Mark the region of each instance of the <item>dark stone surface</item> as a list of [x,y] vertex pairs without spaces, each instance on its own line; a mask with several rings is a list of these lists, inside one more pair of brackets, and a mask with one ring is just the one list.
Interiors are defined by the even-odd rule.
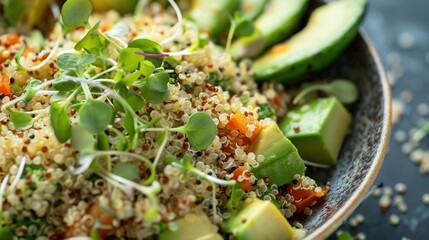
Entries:
[[[408,90],[413,93],[413,99],[409,104],[405,105],[404,114],[401,119],[392,129],[392,137],[399,129],[407,132],[412,128],[416,127],[418,121],[425,118],[417,114],[417,106],[421,103],[429,104],[429,66],[424,57],[429,50],[429,0],[371,0],[363,27],[373,42],[381,57],[387,70],[394,70],[386,57],[392,52],[397,52],[401,57],[401,65],[404,70],[404,75],[398,79],[396,84],[392,89],[392,98],[399,98],[401,92]],[[356,228],[350,228],[347,223],[340,227],[341,230],[346,230],[355,235],[362,232],[366,235],[367,239],[400,239],[405,236],[411,239],[429,239],[429,206],[422,203],[422,195],[429,192],[429,174],[423,175],[419,173],[419,166],[410,162],[408,155],[402,153],[401,144],[391,138],[389,150],[375,184],[382,183],[393,188],[396,183],[401,182],[407,184],[407,191],[403,196],[408,207],[408,212],[404,214],[399,212],[395,207],[391,207],[386,213],[382,214],[378,206],[378,198],[370,197],[361,204],[351,216],[355,216],[358,213],[365,215],[365,222]],[[397,38],[405,32],[411,34],[415,42],[413,47],[408,49],[401,48]],[[392,226],[389,221],[390,214],[398,214],[401,220],[400,225]],[[425,137],[419,146],[424,149],[429,149],[429,137]],[[336,239],[332,235],[329,239]],[[393,195],[399,195],[394,191]]]

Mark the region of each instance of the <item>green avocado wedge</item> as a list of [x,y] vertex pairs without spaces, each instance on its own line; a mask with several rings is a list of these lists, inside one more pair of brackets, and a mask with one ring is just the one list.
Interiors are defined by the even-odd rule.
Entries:
[[191,7],[187,15],[197,24],[198,28],[202,31],[208,32],[212,39],[218,40],[222,32],[224,32],[229,28],[230,24],[229,16],[233,16],[234,11],[238,9],[240,4],[240,0],[191,0]]
[[240,9],[241,14],[242,12],[243,17],[249,19],[249,20],[253,20],[257,18],[263,11],[266,5],[269,1],[270,0],[241,0]]
[[304,13],[307,8],[309,1],[307,0],[271,0],[263,13],[255,20],[255,30],[252,35],[240,38],[232,43],[230,53],[235,59],[250,58],[254,58],[263,52],[263,50],[272,45],[281,41],[292,34],[297,28]]
[[357,34],[359,26],[366,12],[367,0],[338,0],[326,4],[314,10],[311,15],[307,25],[305,28],[284,42],[274,46],[266,53],[257,59],[254,63],[255,78],[259,81],[275,81],[287,84],[295,83],[307,75],[322,69],[334,61],[351,42]]

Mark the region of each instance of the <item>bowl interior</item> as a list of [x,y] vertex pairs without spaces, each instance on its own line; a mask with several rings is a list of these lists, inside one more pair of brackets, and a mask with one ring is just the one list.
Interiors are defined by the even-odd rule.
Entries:
[[354,118],[351,131],[344,143],[337,166],[332,169],[308,168],[307,175],[319,180],[330,182],[330,191],[324,203],[316,207],[310,217],[301,216],[291,220],[299,220],[308,232],[308,239],[322,239],[326,237],[338,227],[359,204],[372,184],[378,172],[383,160],[387,146],[390,132],[390,91],[385,77],[385,73],[378,56],[371,44],[362,32],[331,67],[319,75],[321,77],[350,79],[357,84],[359,91],[359,101],[351,107]]

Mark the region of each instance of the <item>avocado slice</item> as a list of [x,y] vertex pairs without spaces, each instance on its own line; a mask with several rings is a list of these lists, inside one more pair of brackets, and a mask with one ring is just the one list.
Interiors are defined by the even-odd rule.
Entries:
[[281,41],[292,34],[294,30],[298,27],[300,21],[308,5],[308,0],[272,0],[268,5],[265,10],[257,19],[255,23],[255,30],[252,35],[240,38],[232,43],[230,53],[235,59],[239,59],[247,57],[252,58],[258,56],[266,48]]
[[256,199],[249,203],[245,203],[242,209],[238,213],[238,214],[229,219],[224,228],[226,232],[231,233],[239,240],[249,240],[272,239],[292,240],[295,231],[274,204],[269,201],[265,201]]
[[259,81],[263,81],[272,80],[288,84],[294,83],[310,72],[321,70],[332,62],[349,44],[353,40],[357,33],[359,25],[365,14],[367,4],[367,0],[341,0],[328,3],[316,9],[311,15],[308,23],[306,27],[286,41],[274,46],[266,53],[257,59],[254,63],[255,78]]
[[128,13],[130,13],[134,11],[138,2],[138,0],[124,0],[120,1],[116,0],[91,0],[92,5],[94,10],[97,11],[107,11],[113,9],[114,9],[123,14]]
[[305,105],[292,109],[281,123],[280,127],[283,132],[298,149],[300,156],[309,161],[322,164],[331,165],[335,165],[343,142],[351,124],[352,120],[352,116],[340,102],[334,97],[316,99]]
[[214,225],[210,221],[206,215],[201,210],[195,214],[190,215],[175,221],[176,227],[177,225],[177,230],[173,231],[174,230],[168,230],[161,232],[159,236],[159,240],[187,240],[191,239],[218,240],[224,239],[218,234]]
[[263,11],[266,5],[269,1],[270,0],[241,0],[240,11],[242,13],[243,17],[249,19],[249,20],[253,20],[257,18]]
[[229,16],[233,16],[233,12],[237,10],[240,4],[240,0],[192,0],[190,9],[188,13],[189,17],[196,23],[200,30],[208,32],[211,35],[212,39],[218,39],[223,31],[227,29],[230,24]]
[[303,175],[306,168],[303,161],[299,155],[296,148],[289,139],[287,139],[275,122],[271,121],[268,126],[264,126],[258,135],[253,141],[248,150],[249,152],[253,152],[257,155],[261,154],[265,157],[264,161],[260,163],[258,167],[252,168],[251,172],[258,178],[263,178],[267,177],[270,179],[270,183],[279,185],[280,186],[291,182],[296,174]]

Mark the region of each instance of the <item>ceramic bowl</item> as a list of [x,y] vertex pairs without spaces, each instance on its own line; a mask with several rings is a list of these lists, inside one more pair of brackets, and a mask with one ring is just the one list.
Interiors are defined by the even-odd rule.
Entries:
[[299,220],[304,226],[307,231],[307,239],[324,239],[337,229],[359,204],[363,199],[372,185],[381,166],[387,149],[391,125],[391,101],[390,90],[382,64],[376,50],[362,30],[355,40],[331,67],[321,73],[320,77],[349,79],[355,82],[359,90],[359,99],[351,110],[354,116],[351,132],[346,139],[341,151],[337,166],[331,169],[309,168],[306,174],[315,178],[330,182],[330,191],[324,203],[317,206],[310,217],[302,216],[291,220]]

